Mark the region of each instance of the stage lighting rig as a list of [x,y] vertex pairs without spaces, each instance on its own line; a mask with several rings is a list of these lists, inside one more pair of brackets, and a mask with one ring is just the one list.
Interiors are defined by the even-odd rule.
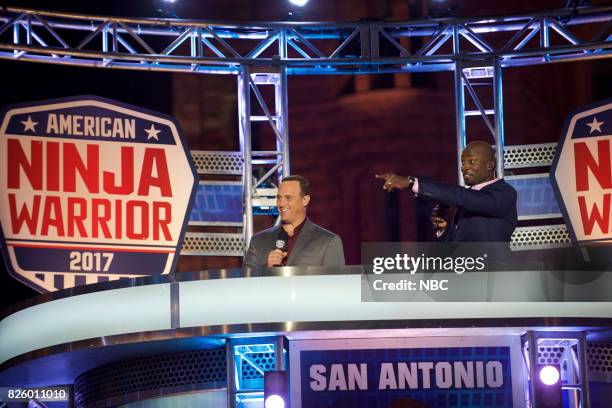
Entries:
[[534,408],[564,408],[560,370],[560,366],[557,364],[537,364],[535,368],[536,376],[532,381],[535,381],[535,389],[536,395],[533,396],[534,402]]
[[280,371],[269,371],[264,373],[264,408],[284,408],[288,407],[289,397],[289,379],[287,371],[278,370]]

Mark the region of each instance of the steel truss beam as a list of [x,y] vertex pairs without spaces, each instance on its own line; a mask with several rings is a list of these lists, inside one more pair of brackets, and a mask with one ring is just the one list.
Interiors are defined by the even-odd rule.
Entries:
[[[536,392],[536,382],[540,380],[535,378],[535,369],[539,359],[539,349],[549,347],[561,348],[563,352],[559,362],[563,372],[561,380],[565,380],[561,388],[572,392],[569,396],[572,405],[581,408],[590,408],[589,381],[589,373],[587,351],[586,332],[561,332],[529,331],[522,336],[524,362],[529,374],[529,406],[536,407],[546,406]],[[562,378],[564,373],[567,378]]]
[[[320,74],[410,72],[453,70],[457,60],[498,60],[500,67],[531,65],[559,61],[608,57],[612,52],[612,6],[578,8],[576,12],[566,9],[531,15],[460,19],[443,19],[409,22],[320,23],[316,22],[266,23],[213,23],[190,20],[166,19],[134,19],[49,12],[15,8],[0,9],[0,58],[70,65],[155,71],[182,71],[204,73],[239,74],[243,65],[269,67],[287,67],[287,74]],[[589,38],[585,38],[584,31],[590,31]]]
[[[256,72],[245,65],[238,77],[239,132],[241,151],[244,158],[243,177],[243,196],[245,213],[243,223],[244,247],[246,251],[253,232],[253,222],[254,208],[267,204],[275,206],[276,189],[282,178],[290,173],[288,125],[287,70],[282,67],[275,72]],[[272,151],[257,151],[253,150],[251,126],[253,122],[265,122],[269,124],[275,141],[276,150]],[[273,87],[273,107],[270,109],[269,103],[262,92],[264,87]],[[262,111],[263,115],[253,115],[253,108]]]
[[[363,21],[356,23],[218,23],[173,19],[133,19],[40,11],[17,8],[0,8],[0,59],[117,69],[237,75],[240,146],[243,159],[244,245],[246,249],[253,232],[253,210],[258,201],[266,198],[258,194],[258,188],[267,183],[278,185],[280,178],[289,174],[287,74],[353,74],[444,71],[454,70],[455,80],[458,170],[460,170],[460,155],[467,142],[466,118],[480,115],[491,134],[497,153],[497,175],[503,175],[504,134],[503,129],[502,68],[556,62],[605,58],[612,57],[612,6],[557,10],[540,14],[460,19],[442,19],[408,22]],[[253,151],[251,124],[258,121],[269,122],[276,140],[276,151]],[[475,88],[483,84],[492,87],[493,101],[487,105],[480,98]],[[261,90],[264,85],[274,85],[274,108],[270,109]],[[466,110],[466,90],[476,109]],[[263,115],[252,115],[252,106],[262,109]],[[254,165],[265,171],[254,178]]]
[[[503,177],[504,167],[504,151],[503,104],[502,81],[502,69],[499,59],[457,62],[455,68],[456,129],[457,141],[457,171],[459,184],[464,185],[461,169],[461,154],[468,141],[468,117],[480,116],[491,135],[491,145],[495,146],[496,156],[496,173],[497,177]],[[483,88],[490,91],[492,98],[487,106],[482,99]],[[466,110],[466,92],[475,109]]]
[[[226,345],[227,353],[227,363],[228,383],[227,392],[228,398],[227,407],[232,408],[244,405],[245,401],[251,401],[256,400],[263,401],[263,379],[265,371],[272,370],[286,370],[286,349],[284,336],[273,336],[264,338],[236,339],[227,339]],[[253,370],[257,375],[245,378],[245,371]],[[268,361],[269,356],[273,356],[274,363],[273,365]],[[261,359],[261,355],[267,355],[265,359]],[[254,377],[259,377],[259,381],[254,381]],[[250,370],[242,370],[246,366]]]

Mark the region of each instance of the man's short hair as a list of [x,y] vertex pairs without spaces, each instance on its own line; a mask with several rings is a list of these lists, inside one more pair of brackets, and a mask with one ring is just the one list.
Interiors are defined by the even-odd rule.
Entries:
[[310,195],[311,193],[310,188],[310,184],[308,180],[302,176],[298,175],[291,175],[284,178],[283,178],[281,182],[290,181],[296,181],[299,183],[300,187],[300,191],[302,196]]

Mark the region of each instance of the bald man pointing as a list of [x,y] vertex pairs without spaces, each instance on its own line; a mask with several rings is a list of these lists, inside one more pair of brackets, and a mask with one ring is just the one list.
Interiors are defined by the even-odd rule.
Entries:
[[420,196],[438,203],[432,213],[431,220],[435,227],[437,240],[448,242],[509,242],[517,224],[517,194],[513,187],[500,178],[495,178],[495,153],[488,143],[481,141],[475,141],[466,146],[461,156],[461,171],[467,188],[444,183],[434,182],[422,178],[404,177],[388,173],[375,176],[385,181],[383,188],[387,191],[407,189]]

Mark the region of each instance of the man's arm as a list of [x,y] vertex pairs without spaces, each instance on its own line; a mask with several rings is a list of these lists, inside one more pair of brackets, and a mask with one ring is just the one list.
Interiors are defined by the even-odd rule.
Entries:
[[507,214],[509,208],[516,205],[516,194],[512,189],[503,190],[500,188],[492,188],[480,190],[472,190],[450,184],[434,182],[419,179],[419,195],[433,200],[448,206],[452,206],[466,209],[466,210],[492,216],[502,216]]
[[[277,249],[268,250],[270,245],[266,245],[266,239],[259,235],[254,235],[251,239],[249,247],[243,259],[243,267],[273,267],[282,265],[284,259],[287,255],[287,253]],[[265,258],[261,258],[265,256]]]
[[243,267],[257,267],[257,258],[258,260],[256,246],[254,241],[256,240],[252,236],[251,241],[249,247],[246,254],[245,255],[243,261]]
[[340,237],[336,235],[330,240],[327,246],[324,253],[323,258],[323,266],[345,266],[345,259],[343,249],[343,245]]

